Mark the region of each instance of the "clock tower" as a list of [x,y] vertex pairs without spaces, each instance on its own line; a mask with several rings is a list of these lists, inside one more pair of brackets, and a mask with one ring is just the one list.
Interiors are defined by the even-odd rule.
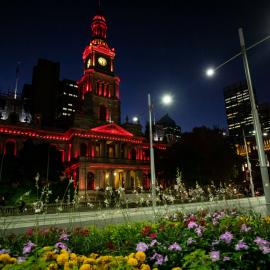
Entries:
[[114,73],[114,68],[115,52],[114,48],[110,48],[107,42],[107,25],[105,17],[100,13],[93,18],[91,25],[92,38],[89,44],[85,49],[83,53],[83,62],[84,74],[78,83],[79,87],[80,104],[74,119],[74,123],[75,127],[88,128],[113,122],[120,125],[120,109],[119,86],[120,79]]

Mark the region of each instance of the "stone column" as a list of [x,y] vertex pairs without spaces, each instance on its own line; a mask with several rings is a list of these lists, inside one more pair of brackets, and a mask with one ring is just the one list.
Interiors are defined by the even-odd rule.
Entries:
[[102,141],[100,144],[100,157],[105,157],[105,150],[106,152],[105,146],[106,148],[105,142]]
[[120,145],[121,144],[117,143],[115,145],[115,156],[114,157],[118,159],[119,157],[120,159]]
[[136,172],[135,176],[136,175],[135,179],[136,177],[135,186],[135,187],[140,186],[144,185],[143,184],[143,172],[141,171],[136,171]]
[[125,180],[126,184],[125,182],[126,189],[131,189],[130,176],[130,171],[128,171],[130,170],[126,171],[126,175]]
[[114,179],[114,175],[112,170],[110,170],[109,175],[109,184],[113,189],[115,186]]

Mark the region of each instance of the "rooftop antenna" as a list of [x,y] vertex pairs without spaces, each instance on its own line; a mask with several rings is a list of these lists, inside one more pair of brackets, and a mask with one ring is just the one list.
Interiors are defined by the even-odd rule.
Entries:
[[16,71],[16,80],[14,92],[14,99],[18,98],[17,97],[18,86],[19,76],[19,72],[20,62],[17,62]]

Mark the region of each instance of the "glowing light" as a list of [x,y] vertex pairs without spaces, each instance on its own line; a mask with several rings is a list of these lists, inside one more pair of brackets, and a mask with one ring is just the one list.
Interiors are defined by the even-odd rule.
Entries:
[[206,75],[209,77],[213,76],[215,73],[215,69],[213,68],[208,68],[206,71]]
[[172,103],[172,96],[168,94],[164,95],[162,98],[162,102],[166,105],[168,105]]
[[134,123],[137,123],[139,119],[137,116],[134,116],[132,120]]

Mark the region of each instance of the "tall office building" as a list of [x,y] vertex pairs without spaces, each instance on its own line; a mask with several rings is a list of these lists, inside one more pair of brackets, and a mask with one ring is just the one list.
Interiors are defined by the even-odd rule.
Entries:
[[73,120],[74,120],[74,116],[78,108],[79,95],[77,82],[71,80],[65,79],[61,81],[60,80],[57,95],[57,107],[56,126],[61,127],[66,129],[72,126]]
[[227,121],[229,131],[229,135],[233,137],[242,137],[243,132],[242,129],[244,129],[246,135],[251,135],[254,129],[253,126],[253,121],[251,111],[251,105],[250,98],[246,82],[240,82],[229,86],[224,89],[225,109],[226,109]]
[[266,103],[259,104],[258,110],[259,108],[259,114],[262,128],[264,137],[265,136],[269,136],[270,134],[270,103],[268,102],[264,102]]

